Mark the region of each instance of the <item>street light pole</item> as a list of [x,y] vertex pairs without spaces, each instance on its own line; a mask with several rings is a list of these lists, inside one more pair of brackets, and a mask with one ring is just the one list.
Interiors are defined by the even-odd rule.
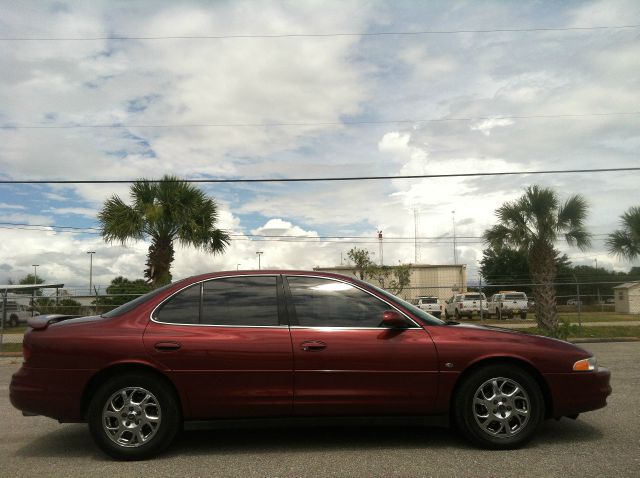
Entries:
[[95,251],[87,251],[87,255],[88,253],[90,256],[90,268],[89,287],[89,296],[93,295],[92,294],[92,260],[93,256],[95,253]]
[[257,251],[256,253],[258,257],[258,270],[261,270],[261,256],[263,253],[263,251]]
[[[35,312],[35,307],[36,305],[35,300],[36,290],[34,289],[32,293],[31,310],[32,317],[34,316]],[[33,264],[34,270],[34,285],[37,285],[37,268],[40,264]]]
[[237,270],[236,268],[237,272],[239,270],[239,266],[242,265],[238,263],[237,266]]

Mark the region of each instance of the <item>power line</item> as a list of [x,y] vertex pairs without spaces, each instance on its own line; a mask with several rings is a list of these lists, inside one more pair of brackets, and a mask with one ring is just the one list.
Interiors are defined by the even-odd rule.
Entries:
[[[230,237],[273,238],[292,238],[315,239],[365,239],[368,237],[362,235],[358,236],[332,235],[319,236],[297,235],[278,235],[256,234],[230,233]],[[66,229],[84,231],[88,232],[101,231],[102,229],[98,227],[88,226],[83,227],[62,225],[35,224],[11,222],[0,222],[0,226],[23,226],[26,228],[44,228],[40,230],[60,229],[62,230]],[[400,239],[410,241],[417,239],[432,239],[439,240],[453,238],[447,234],[436,236],[386,236],[390,239],[398,240]],[[456,239],[483,239],[483,236],[464,236],[456,235]],[[607,233],[592,234],[592,237],[601,236],[608,236]]]
[[501,176],[583,173],[623,172],[640,171],[640,167],[623,167],[617,168],[576,169],[558,170],[512,171],[466,173],[434,174],[412,175],[382,176],[325,177],[293,178],[233,178],[193,178],[160,180],[140,179],[106,180],[54,180],[50,179],[40,180],[0,180],[0,184],[128,184],[140,181],[157,182],[217,183],[271,183],[294,182],[316,182],[349,181],[385,180],[402,179],[431,179],[465,177],[478,177]]
[[135,40],[146,41],[169,40],[207,40],[230,39],[248,39],[257,38],[261,39],[292,38],[319,38],[342,37],[407,36],[432,35],[475,33],[483,34],[502,33],[549,32],[584,31],[633,29],[640,27],[640,25],[629,25],[596,26],[586,27],[525,28],[481,29],[437,30],[371,32],[346,32],[324,33],[294,33],[272,34],[246,34],[212,35],[138,36],[128,36],[122,35],[87,37],[0,37],[0,41],[14,42],[23,41],[125,41]]
[[198,128],[261,127],[259,128],[278,127],[336,126],[379,125],[448,122],[465,122],[487,120],[501,120],[512,119],[516,120],[537,119],[580,118],[592,117],[625,116],[639,115],[640,111],[623,112],[581,113],[571,114],[512,115],[438,118],[418,119],[405,119],[358,121],[296,122],[248,123],[184,123],[148,124],[122,123],[88,124],[13,124],[7,123],[0,125],[0,129],[42,130],[73,129],[103,129],[126,128],[157,129]]

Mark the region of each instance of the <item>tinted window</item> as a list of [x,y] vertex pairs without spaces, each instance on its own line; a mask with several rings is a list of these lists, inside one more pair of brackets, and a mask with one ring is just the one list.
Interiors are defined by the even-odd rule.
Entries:
[[161,322],[180,324],[199,324],[200,298],[200,294],[201,284],[196,284],[185,289],[173,296],[160,307],[156,313],[155,318]]
[[202,323],[213,325],[248,326],[278,326],[278,318],[276,276],[256,276],[254,277],[235,277],[212,280],[204,283],[203,292],[203,310]]
[[423,304],[436,304],[438,303],[438,299],[434,297],[429,297],[431,298],[424,298],[420,299],[420,302]]
[[526,299],[526,295],[523,293],[518,293],[516,294],[507,294],[505,295],[505,299],[510,300],[515,300]]
[[377,327],[381,326],[384,311],[392,309],[392,307],[369,294],[348,284],[328,279],[303,277],[289,277],[288,281],[298,322],[300,326],[321,327]]
[[478,294],[465,294],[464,299],[465,300],[480,300],[481,298],[482,297]]

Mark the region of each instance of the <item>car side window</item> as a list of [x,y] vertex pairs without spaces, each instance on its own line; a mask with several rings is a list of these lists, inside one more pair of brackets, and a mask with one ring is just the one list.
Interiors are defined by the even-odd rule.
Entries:
[[391,306],[368,293],[346,283],[324,278],[289,276],[287,279],[297,320],[300,326],[313,327],[385,327],[382,323],[384,311],[392,309]]
[[162,304],[155,314],[155,318],[161,322],[177,324],[199,324],[200,298],[201,284],[195,284],[179,292],[173,296],[167,301]]
[[277,288],[275,276],[245,276],[214,279],[203,283],[203,302],[201,323],[211,325],[246,326],[278,326]]
[[173,296],[159,307],[155,314],[155,319],[160,322],[176,324],[195,325],[258,326],[278,326],[278,310],[276,276],[237,276],[211,280],[188,287]]

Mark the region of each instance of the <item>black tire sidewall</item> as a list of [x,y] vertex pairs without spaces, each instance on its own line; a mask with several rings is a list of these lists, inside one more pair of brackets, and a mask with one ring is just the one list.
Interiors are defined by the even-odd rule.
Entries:
[[[94,394],[88,408],[87,419],[92,437],[100,449],[111,457],[121,460],[140,460],[149,458],[159,453],[170,445],[181,426],[181,416],[177,398],[171,387],[161,379],[148,374],[128,374],[117,377],[113,377],[100,386]],[[149,443],[133,448],[120,447],[110,439],[104,431],[102,425],[102,411],[106,402],[114,392],[127,387],[141,387],[154,394],[160,405],[162,417],[160,426],[156,434]]]
[[[542,421],[545,415],[544,404],[544,399],[538,383],[528,372],[517,366],[496,364],[480,368],[464,379],[456,392],[453,400],[451,413],[454,425],[468,439],[473,443],[484,448],[497,449],[511,449],[520,447],[529,441]],[[487,380],[498,377],[512,378],[524,388],[529,398],[531,411],[528,422],[522,431],[511,437],[499,438],[491,436],[481,430],[473,415],[472,407],[473,397],[479,386]]]

